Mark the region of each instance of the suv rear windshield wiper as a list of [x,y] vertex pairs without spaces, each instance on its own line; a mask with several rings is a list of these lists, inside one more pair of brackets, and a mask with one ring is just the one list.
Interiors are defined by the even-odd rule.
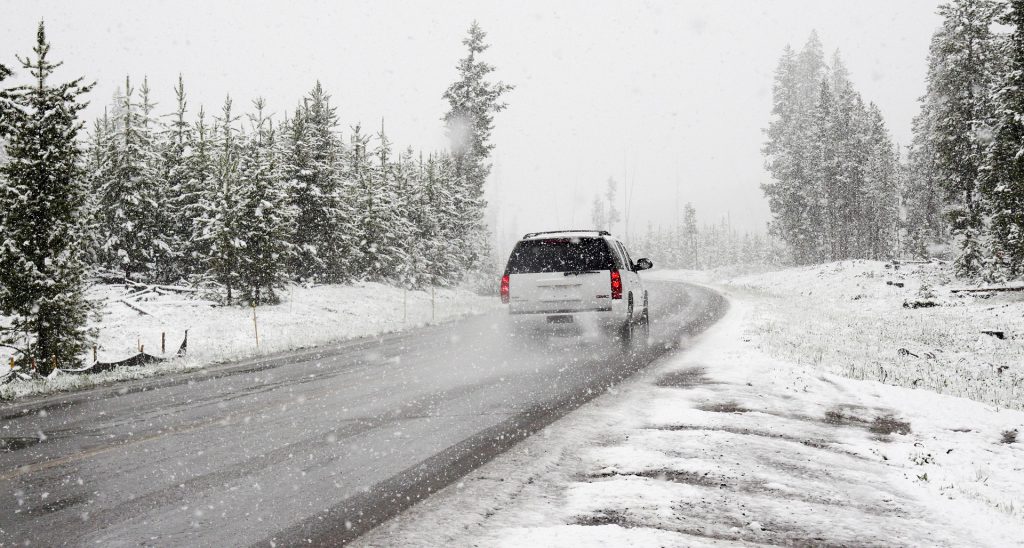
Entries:
[[599,270],[582,270],[580,271],[567,271],[563,273],[565,277],[566,276],[585,274],[601,273]]

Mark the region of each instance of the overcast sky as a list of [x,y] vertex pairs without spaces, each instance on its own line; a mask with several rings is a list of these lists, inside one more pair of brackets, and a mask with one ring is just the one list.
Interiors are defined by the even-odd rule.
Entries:
[[785,44],[799,47],[816,28],[828,52],[839,49],[860,92],[881,107],[896,142],[907,143],[923,82],[929,37],[939,22],[934,1],[711,1],[615,2],[600,0],[569,2],[420,2],[224,2],[211,0],[163,2],[37,2],[0,0],[0,63],[13,64],[15,53],[29,53],[38,19],[45,18],[54,56],[65,61],[64,77],[83,75],[97,82],[88,116],[96,116],[128,73],[136,80],[147,75],[162,110],[172,109],[172,88],[180,71],[184,76],[191,106],[215,110],[229,93],[240,106],[261,95],[280,119],[319,79],[333,96],[345,129],[357,122],[375,130],[382,122],[395,143],[428,151],[445,147],[442,92],[456,76],[454,65],[464,52],[460,41],[473,18],[480,22],[492,47],[484,57],[498,68],[496,76],[517,87],[507,98],[510,108],[496,117],[494,171],[489,195],[503,232],[590,225],[590,203],[611,176],[634,187],[630,229],[673,222],[676,203],[693,202],[702,221],[713,222],[727,216],[741,229],[762,230],[770,215],[758,185],[766,179],[760,149],[770,110],[772,74]]

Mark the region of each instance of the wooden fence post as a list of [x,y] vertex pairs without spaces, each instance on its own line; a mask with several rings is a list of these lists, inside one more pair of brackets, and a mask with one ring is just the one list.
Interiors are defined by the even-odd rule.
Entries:
[[253,314],[254,333],[255,337],[256,347],[259,348],[259,343],[258,326],[256,308],[255,303],[251,303]]

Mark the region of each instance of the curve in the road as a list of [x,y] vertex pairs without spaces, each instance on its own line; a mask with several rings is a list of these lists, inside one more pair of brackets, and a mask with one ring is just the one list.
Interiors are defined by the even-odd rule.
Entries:
[[628,359],[614,342],[592,337],[544,338],[509,347],[500,313],[389,336],[214,367],[192,374],[137,381],[114,387],[28,400],[0,408],[6,438],[46,438],[36,445],[5,445],[0,451],[0,493],[7,493],[12,511],[0,513],[0,544],[29,542],[48,545],[98,543],[221,545],[256,544],[340,544],[352,539],[455,480],[639,370],[686,338],[702,331],[725,313],[726,301],[717,293],[694,285],[652,282],[652,348],[647,354]]

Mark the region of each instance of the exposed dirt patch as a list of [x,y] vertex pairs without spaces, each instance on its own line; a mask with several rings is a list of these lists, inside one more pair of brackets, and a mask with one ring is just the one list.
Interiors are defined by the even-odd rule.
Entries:
[[875,417],[869,427],[869,431],[876,434],[887,435],[895,433],[903,435],[911,434],[910,422],[900,420],[891,415],[887,416]]
[[731,401],[729,402],[711,403],[698,406],[698,409],[709,412],[728,413],[744,413],[752,411],[742,406],[737,402]]
[[1001,432],[1001,443],[1007,444],[1016,443],[1018,435],[1018,429],[1013,429]]
[[679,388],[691,388],[702,385],[717,384],[712,382],[706,375],[706,369],[703,367],[692,367],[685,369],[667,373],[659,378],[655,383],[657,386]]
[[881,436],[885,436],[895,433],[903,435],[911,433],[911,427],[908,421],[900,420],[890,413],[877,414],[882,410],[872,410],[862,406],[842,405],[831,409],[825,412],[823,422],[835,426],[850,426],[862,428]]
[[731,487],[724,478],[712,475],[708,472],[701,473],[689,471],[658,469],[656,470],[644,470],[626,474],[615,472],[611,472],[596,474],[589,477],[592,479],[602,479],[614,477],[629,476],[640,477],[658,480],[712,488],[726,488]]
[[590,526],[611,525],[618,525],[624,528],[630,528],[639,526],[626,517],[623,513],[616,510],[606,510],[585,516],[580,516],[575,519],[574,523],[578,525]]

